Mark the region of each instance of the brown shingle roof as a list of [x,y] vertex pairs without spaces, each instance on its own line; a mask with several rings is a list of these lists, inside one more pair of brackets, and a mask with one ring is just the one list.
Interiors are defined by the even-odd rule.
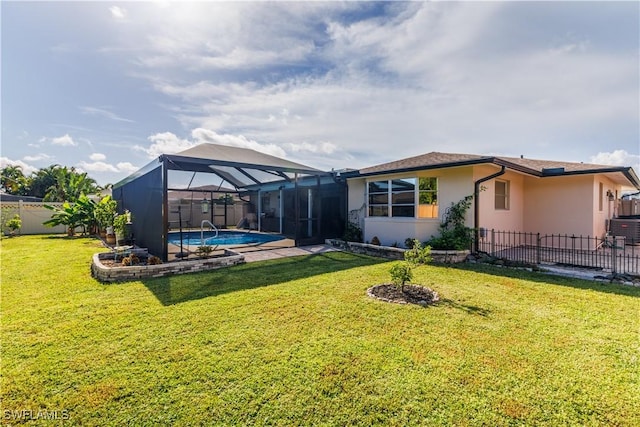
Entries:
[[451,153],[431,152],[425,154],[369,167],[360,170],[358,175],[374,175],[386,173],[414,171],[425,169],[436,169],[478,164],[495,164],[535,176],[568,175],[575,174],[621,172],[632,186],[640,189],[640,181],[632,168],[616,166],[571,162],[543,160],[497,156],[486,156],[470,154],[459,154]]
[[603,165],[583,163],[558,161],[542,160],[523,158],[516,158],[499,156],[495,158],[540,172],[541,173],[546,169],[551,169],[564,168],[565,173],[587,171],[608,170],[613,167],[609,165]]
[[445,167],[461,163],[470,162],[482,162],[483,159],[490,159],[490,157],[468,154],[459,154],[432,152],[426,154],[377,165],[359,170],[361,174],[368,174],[380,172],[390,172],[398,170],[417,169],[436,166],[441,167]]
[[364,175],[385,172],[389,172],[411,170],[415,170],[423,168],[442,168],[460,166],[470,164],[491,163],[518,166],[518,169],[528,169],[532,172],[537,172],[542,174],[545,169],[551,169],[564,168],[564,172],[578,172],[585,171],[610,170],[613,166],[559,161],[540,160],[524,158],[519,158],[499,156],[485,156],[469,154],[461,154],[434,152],[429,153],[361,169],[359,172]]

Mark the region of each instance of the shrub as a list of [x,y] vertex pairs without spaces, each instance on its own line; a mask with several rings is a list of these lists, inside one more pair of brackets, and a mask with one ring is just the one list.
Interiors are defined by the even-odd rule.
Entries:
[[156,256],[149,256],[147,262],[148,265],[155,265],[162,264],[162,262],[160,258]]
[[362,231],[360,227],[355,224],[351,222],[348,222],[343,236],[343,240],[350,242],[355,242],[362,243],[363,241]]
[[22,221],[19,215],[20,214],[15,214],[12,218],[6,221],[5,225],[11,230],[11,234],[14,234],[17,230],[21,228],[22,224]]
[[140,260],[138,256],[134,254],[132,254],[122,259],[122,265],[125,266],[132,266],[140,263]]
[[440,237],[433,237],[428,243],[433,249],[454,250],[460,250],[469,249],[473,240],[473,230],[465,225],[465,216],[468,209],[470,208],[473,195],[468,195],[447,209],[444,221],[439,225]]
[[413,277],[412,269],[411,265],[407,262],[398,262],[394,263],[390,269],[390,273],[392,281],[392,283],[402,291],[404,291],[404,286],[406,282],[410,281]]
[[381,243],[378,237],[376,236],[374,236],[371,241],[371,244],[374,245],[380,246],[381,244]]
[[412,266],[416,266],[426,264],[432,261],[431,252],[431,246],[424,246],[417,239],[413,239],[413,241],[411,245],[411,249],[406,250],[404,253],[404,259]]
[[62,207],[58,207],[50,205],[44,204],[44,207],[54,212],[49,219],[42,224],[49,227],[54,227],[60,225],[65,225],[70,236],[75,234],[75,228],[79,226],[83,226],[83,234],[87,229],[91,230],[96,222],[94,211],[95,211],[96,203],[83,194],[72,204],[68,202],[64,202]]
[[404,244],[405,248],[411,249],[416,241],[417,241],[417,239],[410,237],[409,237],[405,239]]
[[109,226],[113,226],[114,219],[117,213],[117,202],[111,198],[112,197],[108,195],[104,197],[96,204],[94,212],[95,217],[100,227],[104,229]]
[[213,247],[209,245],[203,245],[198,247],[195,254],[202,258],[205,258],[209,256],[213,250]]

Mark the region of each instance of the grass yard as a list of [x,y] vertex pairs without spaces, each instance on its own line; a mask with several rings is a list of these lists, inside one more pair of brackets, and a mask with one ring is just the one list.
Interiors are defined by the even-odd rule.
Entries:
[[73,425],[510,425],[640,425],[640,289],[471,265],[455,268],[428,266],[416,268],[414,281],[438,291],[443,301],[432,307],[404,306],[375,301],[366,296],[366,288],[389,280],[389,262],[341,252],[243,265],[220,271],[103,286],[90,277],[91,254],[103,250],[95,239],[49,236],[24,236],[1,240],[2,421],[8,424],[23,423],[25,417],[64,416]]

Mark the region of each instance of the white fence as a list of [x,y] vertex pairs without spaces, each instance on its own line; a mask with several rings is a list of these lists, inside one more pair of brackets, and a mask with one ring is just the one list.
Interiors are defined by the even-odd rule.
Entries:
[[226,225],[225,222],[225,206],[217,204],[209,207],[210,211],[206,213],[202,213],[201,205],[196,203],[192,204],[188,203],[181,203],[174,201],[170,201],[169,208],[169,219],[170,229],[175,230],[179,228],[179,224],[178,207],[180,207],[183,228],[195,228],[199,229],[203,220],[211,221],[211,209],[213,212],[213,222],[217,227],[226,226],[228,227],[237,225],[244,216],[246,209],[244,203],[240,203],[230,204],[226,206]]
[[[66,226],[62,225],[54,227],[43,226],[43,222],[51,219],[53,212],[45,208],[43,202],[20,202],[4,202],[0,203],[2,221],[8,220],[18,213],[22,221],[22,227],[16,234],[45,234],[66,233]],[[214,223],[219,226],[234,226],[243,218],[245,208],[243,203],[238,203],[227,206],[227,223],[224,224],[225,210],[223,205],[216,205],[212,207],[214,211]],[[191,204],[181,204],[183,227],[188,228],[199,228],[203,219],[210,220],[211,213],[202,214],[200,205],[193,205],[193,211]],[[179,229],[179,224],[177,211],[179,203],[171,203],[169,219],[171,229]],[[47,202],[52,206],[61,207],[62,203]],[[5,228],[3,232],[9,230]]]
[[[44,203],[38,202],[26,202],[20,201],[18,202],[1,202],[2,221],[12,218],[15,214],[19,215],[22,221],[22,225],[21,229],[17,231],[17,234],[39,234],[62,233],[66,233],[66,227],[62,225],[54,227],[47,227],[42,223],[52,218],[53,211],[45,208]],[[46,203],[49,205],[60,207],[63,203]]]

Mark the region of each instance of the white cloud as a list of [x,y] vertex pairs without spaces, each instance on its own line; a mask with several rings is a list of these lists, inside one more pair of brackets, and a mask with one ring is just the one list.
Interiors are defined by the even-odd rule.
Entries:
[[174,154],[178,152],[183,151],[194,146],[196,144],[187,140],[178,138],[176,135],[170,132],[165,132],[163,133],[159,133],[149,136],[147,139],[152,142],[152,145],[147,148],[139,146],[135,146],[134,149],[145,152],[150,158],[155,158],[162,154]]
[[78,145],[69,134],[65,134],[64,136],[52,138],[50,142],[54,145],[65,146],[76,146]]
[[591,157],[591,162],[595,164],[632,167],[638,172],[640,172],[640,155],[633,154],[629,153],[625,150],[615,150],[611,152],[600,152],[596,155]]
[[82,161],[78,163],[77,167],[83,170],[88,172],[107,173],[125,173],[129,174],[134,172],[138,170],[138,167],[133,166],[130,162],[118,162],[115,166],[111,164],[101,161],[88,162]]
[[113,6],[109,8],[109,10],[113,18],[121,20],[126,18],[127,14],[127,12],[125,9],[118,6]]
[[333,154],[337,151],[338,147],[334,144],[330,142],[319,142],[314,144],[306,142],[300,143],[288,143],[284,145],[291,151],[296,153],[301,152],[307,152],[317,154],[325,154],[329,155]]
[[250,149],[278,157],[286,157],[286,152],[280,147],[274,144],[265,144],[249,139],[242,135],[235,135],[225,134],[221,135],[211,130],[201,128],[197,128],[192,131],[192,136],[197,143],[211,143]]
[[21,167],[23,174],[27,176],[39,169],[26,163],[20,160],[13,160],[6,157],[0,157],[0,168],[3,168],[7,166],[17,166]]
[[83,170],[89,172],[118,172],[118,169],[112,165],[101,161],[91,162],[93,163],[82,161],[77,164]]
[[121,172],[129,173],[130,174],[135,172],[140,168],[135,166],[129,162],[120,162],[116,165],[118,169]]
[[43,153],[40,153],[36,155],[28,155],[23,157],[23,160],[27,161],[31,161],[48,160],[53,158],[53,157],[47,154]]
[[[149,80],[157,91],[183,101],[174,110],[183,127],[214,131],[211,141],[221,142],[227,134],[247,141],[235,141],[238,145],[256,141],[313,158],[315,153],[333,157],[334,167],[364,166],[433,150],[509,154],[573,161],[578,143],[583,154],[596,152],[605,134],[612,140],[638,140],[637,49],[622,53],[602,46],[599,34],[602,18],[578,5],[518,5],[507,3],[439,3],[384,4],[385,15],[359,19],[344,19],[343,8],[368,9],[372,4],[348,4],[297,5],[293,9],[233,6],[212,14],[224,21],[217,30],[203,25],[203,13],[180,14],[176,21],[189,24],[186,32],[178,33],[179,26],[164,26],[152,33],[150,53],[140,53],[141,62],[153,59],[156,70],[171,69],[186,60],[196,69],[206,68],[212,72],[205,81],[199,72],[192,78],[171,79],[172,72],[156,72]],[[539,25],[552,17],[557,8],[563,8],[563,19],[551,19],[551,26],[541,31]],[[287,65],[301,64],[303,71],[279,72],[284,57]],[[219,70],[237,67],[247,71],[241,79]],[[581,18],[580,31],[567,33],[573,16]],[[276,15],[284,25],[268,28],[261,24]],[[534,10],[536,20],[528,21],[529,10]],[[246,58],[246,53],[261,52],[254,58]],[[562,148],[551,152],[549,146]]]
[[84,107],[79,107],[83,114],[93,116],[105,118],[116,121],[128,122],[129,123],[134,123],[134,121],[120,116],[104,108],[100,108],[83,106]]
[[101,153],[94,153],[89,156],[89,158],[93,161],[103,161],[106,159],[106,155],[105,155]]

